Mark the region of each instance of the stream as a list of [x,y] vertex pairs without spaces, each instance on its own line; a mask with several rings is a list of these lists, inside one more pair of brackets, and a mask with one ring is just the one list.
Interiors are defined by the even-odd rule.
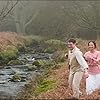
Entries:
[[[29,71],[28,68],[28,66],[30,66],[34,60],[43,59],[51,59],[51,54],[45,53],[38,53],[36,54],[20,54],[19,58],[18,59],[23,61],[27,61],[26,62],[24,65],[20,65],[4,66],[4,67],[0,69],[0,100],[3,99],[7,99],[11,98],[9,99],[14,98],[12,99],[16,98],[17,95],[25,85],[26,83],[27,85],[30,81],[30,80],[35,78],[35,77],[43,72],[43,70],[37,69],[33,71]],[[14,75],[15,73],[19,74],[21,78],[21,81],[11,81],[11,79]]]

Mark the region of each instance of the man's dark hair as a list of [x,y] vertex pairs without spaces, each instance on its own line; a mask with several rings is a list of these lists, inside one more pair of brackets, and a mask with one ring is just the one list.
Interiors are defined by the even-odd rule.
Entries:
[[95,48],[97,47],[96,44],[96,42],[92,40],[93,41],[89,41],[88,43],[88,47],[90,42],[91,43],[92,42],[93,43]]
[[75,44],[76,42],[76,40],[72,38],[67,41],[70,42],[71,42]]

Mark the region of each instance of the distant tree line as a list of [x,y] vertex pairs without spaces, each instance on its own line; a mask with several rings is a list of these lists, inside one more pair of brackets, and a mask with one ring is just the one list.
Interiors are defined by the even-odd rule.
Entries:
[[[19,34],[31,34],[48,36],[52,38],[52,37],[61,38],[67,37],[67,38],[71,37],[75,37],[80,38],[80,37],[84,39],[99,39],[100,35],[100,1],[13,1],[15,2],[8,1],[10,2],[5,1],[5,6],[0,8],[1,13],[0,14],[0,31],[13,31],[18,33]],[[1,5],[3,1],[0,1]]]

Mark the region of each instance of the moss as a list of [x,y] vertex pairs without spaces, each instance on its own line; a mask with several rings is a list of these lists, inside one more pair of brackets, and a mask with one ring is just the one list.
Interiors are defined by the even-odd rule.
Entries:
[[15,73],[11,79],[11,81],[17,82],[22,80],[21,79],[20,75],[16,73],[16,75]]
[[54,80],[43,80],[36,88],[34,92],[35,95],[39,95],[40,93],[45,92],[51,89],[55,89],[53,88],[56,87],[56,81]]
[[32,65],[34,65],[40,67],[41,65],[39,61],[40,60],[37,60],[33,62]]

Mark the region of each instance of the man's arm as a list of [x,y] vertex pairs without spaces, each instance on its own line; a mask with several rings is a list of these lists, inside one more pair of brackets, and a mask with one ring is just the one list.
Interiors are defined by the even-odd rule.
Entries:
[[83,69],[87,71],[88,65],[83,56],[82,52],[80,51],[76,51],[75,54],[77,60],[80,65]]
[[68,69],[70,70],[69,60],[68,53],[65,53],[65,57],[67,60]]

